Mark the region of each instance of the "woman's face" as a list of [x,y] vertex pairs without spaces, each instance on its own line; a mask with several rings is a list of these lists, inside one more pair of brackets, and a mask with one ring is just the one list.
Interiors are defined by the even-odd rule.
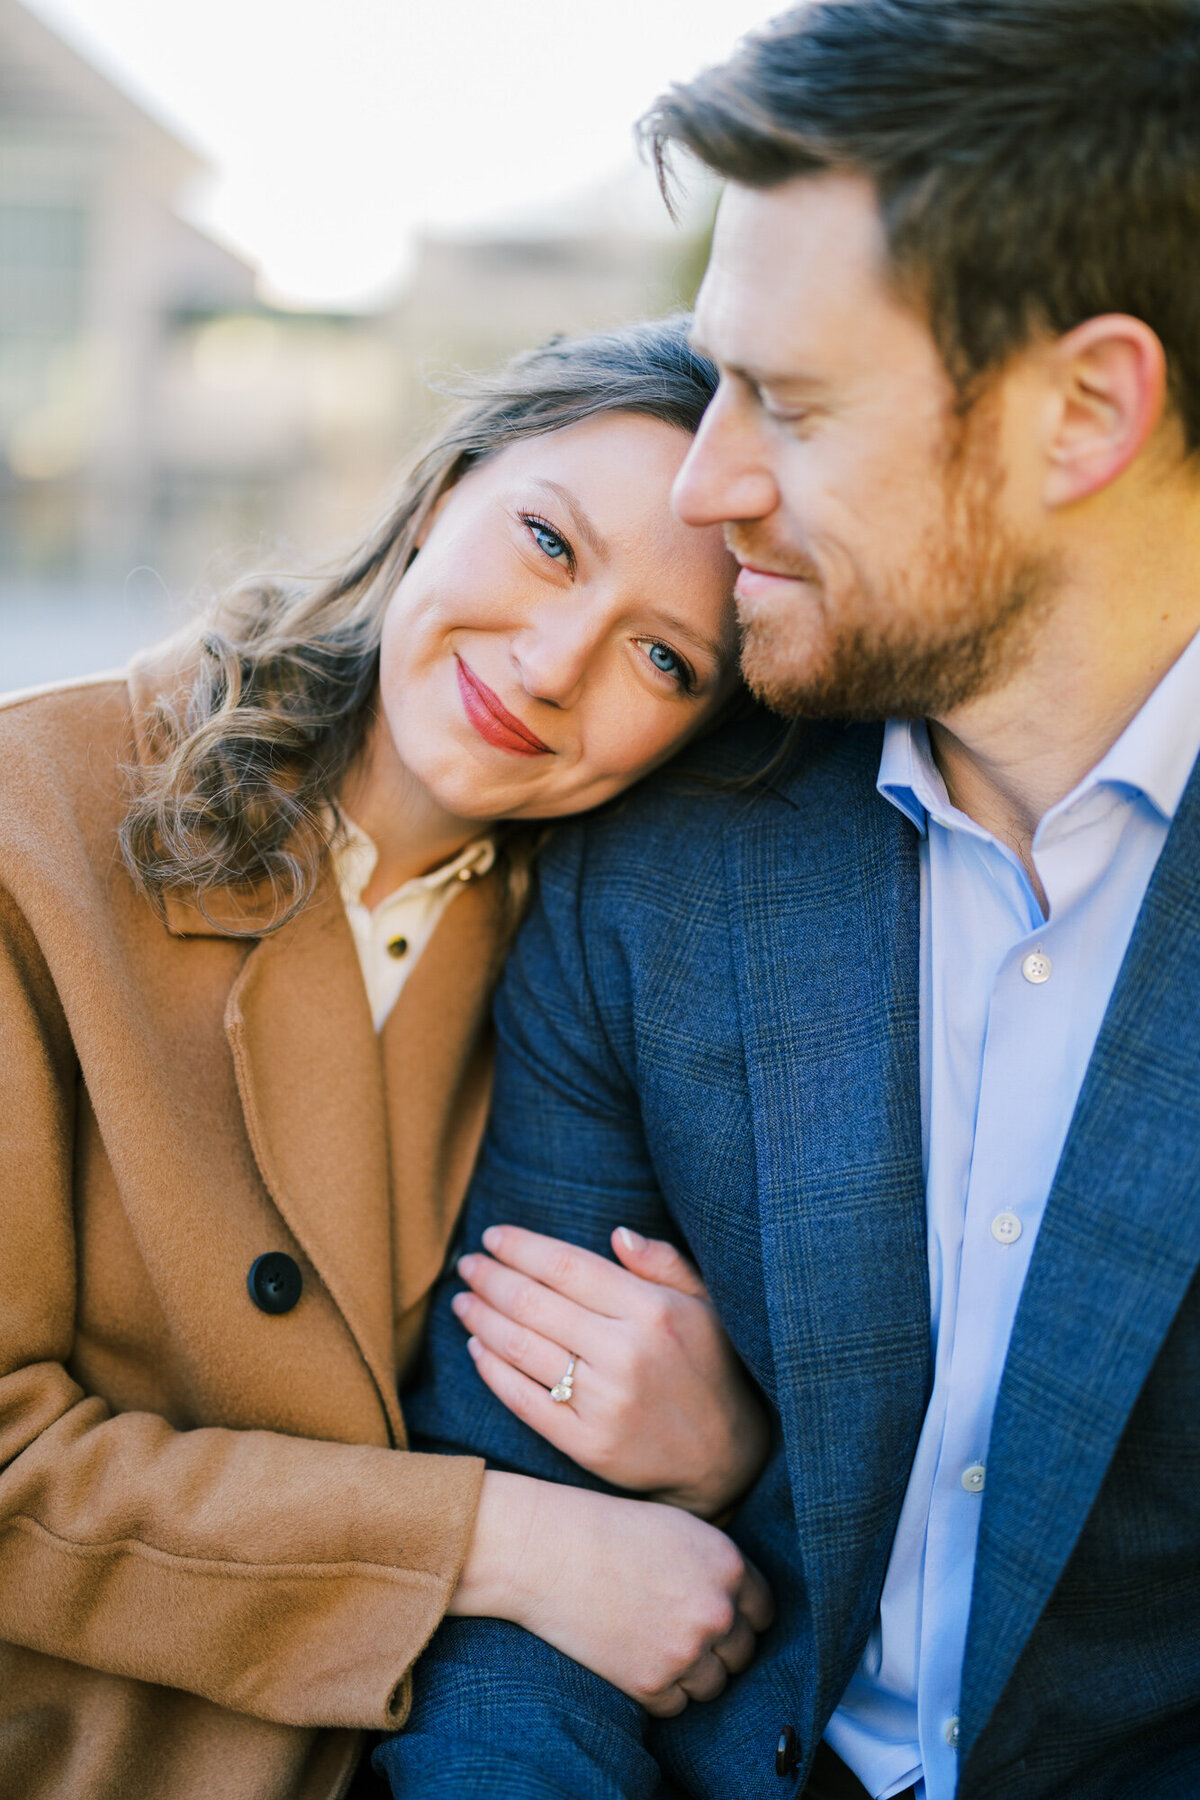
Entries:
[[681,429],[633,414],[606,414],[509,447],[469,471],[439,502],[415,558],[388,604],[381,644],[381,708],[401,762],[445,812],[470,820],[553,817],[596,806],[663,761],[708,720],[736,682],[737,643],[732,588],[736,572],[718,529],[685,528],[670,511],[670,489],[692,439]]

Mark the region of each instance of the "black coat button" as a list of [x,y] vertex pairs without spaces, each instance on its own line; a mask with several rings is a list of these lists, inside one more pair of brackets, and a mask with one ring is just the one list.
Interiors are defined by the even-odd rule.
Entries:
[[295,1260],[283,1252],[268,1252],[258,1257],[251,1266],[247,1278],[249,1293],[255,1305],[264,1312],[275,1315],[286,1313],[295,1307],[300,1297],[303,1285],[301,1272]]
[[796,1733],[793,1727],[789,1725],[784,1728],[779,1737],[775,1760],[775,1769],[778,1776],[786,1776],[794,1773],[798,1765],[798,1754]]

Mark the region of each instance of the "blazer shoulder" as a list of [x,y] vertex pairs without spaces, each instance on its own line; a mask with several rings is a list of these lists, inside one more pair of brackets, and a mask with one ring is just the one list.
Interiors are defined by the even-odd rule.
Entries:
[[673,863],[708,853],[722,832],[731,829],[796,829],[798,811],[809,823],[875,803],[882,728],[877,725],[847,725],[840,722],[784,722],[758,710],[750,718],[714,734],[614,802],[573,823],[560,834],[564,849],[586,852],[588,863],[633,862],[641,866],[663,854]]

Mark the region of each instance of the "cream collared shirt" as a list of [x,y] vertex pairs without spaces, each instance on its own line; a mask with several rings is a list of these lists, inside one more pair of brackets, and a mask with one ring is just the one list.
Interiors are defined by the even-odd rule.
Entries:
[[463,886],[486,873],[495,862],[495,846],[490,838],[475,839],[453,858],[431,872],[405,882],[372,909],[363,904],[361,896],[372,876],[379,856],[376,845],[359,826],[343,814],[344,835],[334,852],[336,876],[356,947],[376,1031],[380,1030],[446,909]]

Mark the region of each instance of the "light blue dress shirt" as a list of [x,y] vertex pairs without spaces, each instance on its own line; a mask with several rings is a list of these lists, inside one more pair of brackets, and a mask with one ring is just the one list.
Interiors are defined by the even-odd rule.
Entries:
[[887,725],[878,791],[911,819],[921,836],[921,1075],[934,1381],[870,1642],[825,1736],[877,1800],[916,1784],[923,1800],[950,1800],[955,1791],[958,1696],[992,1420],[1012,1326],[1049,1191],[1094,1044],[1147,887],[1200,746],[1200,641],[1197,635],[1098,766],[1041,820],[1033,841],[1033,860],[1048,899],[1046,917],[1016,855],[950,803],[922,722]]

